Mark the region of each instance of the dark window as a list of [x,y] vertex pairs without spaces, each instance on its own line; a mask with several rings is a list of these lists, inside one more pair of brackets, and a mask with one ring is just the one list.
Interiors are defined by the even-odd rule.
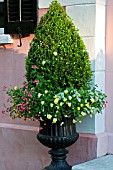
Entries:
[[0,2],[0,28],[3,28],[4,26],[4,2]]
[[34,33],[34,30],[37,24],[37,9],[38,11],[37,4],[37,0],[4,0],[5,4],[5,33],[13,34],[14,33],[18,33],[19,31],[24,34],[33,33]]

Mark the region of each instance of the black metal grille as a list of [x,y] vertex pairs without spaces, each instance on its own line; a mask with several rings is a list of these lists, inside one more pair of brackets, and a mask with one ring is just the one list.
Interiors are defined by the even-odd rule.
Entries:
[[4,0],[6,9],[4,10],[6,10],[5,17],[6,18],[5,23],[5,33],[18,33],[18,28],[20,28],[21,32],[22,33],[26,34],[27,33],[34,33],[34,30],[37,24],[37,0]]
[[19,4],[19,0],[8,0],[7,6],[8,10],[8,19],[9,23],[11,21],[19,21],[20,19],[20,13]]
[[0,27],[4,27],[4,3],[2,2],[0,2]]
[[21,10],[22,20],[33,20],[33,0],[22,0],[21,6]]

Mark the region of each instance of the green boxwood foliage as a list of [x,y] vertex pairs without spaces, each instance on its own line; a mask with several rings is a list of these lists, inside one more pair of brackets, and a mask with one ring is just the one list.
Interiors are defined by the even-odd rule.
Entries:
[[[69,16],[66,13],[66,12],[58,2],[57,0],[53,0],[47,13],[42,17],[40,22],[35,31],[35,36],[31,43],[30,49],[28,55],[26,59],[26,77],[28,81],[38,79],[38,80],[43,82],[43,88],[47,89],[48,90],[52,88],[54,89],[58,88],[62,88],[65,89],[66,87],[73,88],[79,88],[85,86],[86,83],[91,80],[92,72],[90,65],[90,63],[89,56],[83,41],[73,23]],[[31,67],[35,65],[35,69]]]

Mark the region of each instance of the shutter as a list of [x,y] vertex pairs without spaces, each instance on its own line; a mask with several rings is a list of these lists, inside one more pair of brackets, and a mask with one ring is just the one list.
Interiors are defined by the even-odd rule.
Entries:
[[19,28],[20,29],[22,34],[25,34],[34,33],[34,30],[37,24],[37,0],[4,0],[5,2],[6,12],[7,10],[6,14],[5,19],[6,17],[5,24],[5,33],[11,34],[18,33]]
[[0,28],[3,28],[4,26],[4,2],[0,2]]

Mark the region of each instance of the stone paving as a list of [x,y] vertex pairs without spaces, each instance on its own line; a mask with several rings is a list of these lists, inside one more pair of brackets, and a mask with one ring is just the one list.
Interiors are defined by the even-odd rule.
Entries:
[[86,162],[75,166],[71,169],[74,170],[113,170],[113,155],[107,155],[93,160],[91,161]]

